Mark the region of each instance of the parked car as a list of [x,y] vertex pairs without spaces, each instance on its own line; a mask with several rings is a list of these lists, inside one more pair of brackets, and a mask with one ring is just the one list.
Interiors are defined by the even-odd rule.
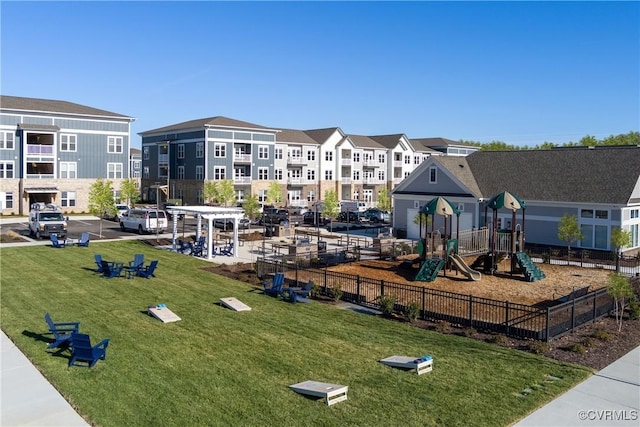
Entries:
[[[168,221],[173,219],[171,212],[165,208],[169,207],[173,207],[178,206],[174,203],[164,203],[163,205],[163,209],[165,209]],[[178,220],[183,220],[184,218],[184,214],[182,213],[178,213],[177,216]]]
[[[325,225],[329,223],[329,219],[325,217],[323,217],[321,212],[308,211],[303,214],[303,223],[306,224],[316,225],[317,224],[321,225]],[[317,214],[317,222],[313,219],[315,218]]]
[[369,209],[364,212],[364,215],[368,218],[370,222],[377,223],[390,223],[391,221],[389,212],[378,209]]
[[[214,227],[218,228],[222,228],[226,230],[233,230],[234,222],[232,219],[215,219],[214,222]],[[245,217],[239,220],[239,229],[250,229],[250,220]]]
[[359,223],[360,221],[360,217],[358,216],[358,212],[348,211],[350,212],[340,212],[337,217],[337,221],[341,222],[350,223]]
[[168,224],[165,211],[152,208],[134,208],[136,209],[131,209],[124,213],[120,221],[120,227],[122,231],[129,229],[137,231],[139,234],[155,232],[162,233],[166,231]]

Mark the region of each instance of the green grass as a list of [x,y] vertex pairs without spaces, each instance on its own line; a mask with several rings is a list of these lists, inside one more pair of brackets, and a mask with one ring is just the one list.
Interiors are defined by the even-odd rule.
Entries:
[[[403,324],[318,303],[293,305],[261,294],[252,287],[202,270],[212,265],[193,258],[156,249],[136,241],[92,244],[89,248],[22,247],[2,249],[0,256],[2,329],[85,418],[98,426],[201,425],[285,426],[314,425],[420,426],[439,425],[509,425],[590,375],[591,371],[585,368],[460,337],[442,335]],[[44,313],[49,311],[54,321],[81,321],[81,331],[90,334],[94,343],[106,337],[111,338],[106,361],[99,361],[94,368],[67,367],[69,353],[46,350]],[[135,253],[144,253],[146,260],[159,259],[157,279],[104,279],[93,273],[95,252],[107,259],[128,262]],[[349,385],[348,400],[327,408],[322,401],[309,399],[289,390],[288,386],[307,379]],[[393,355],[421,356],[428,354],[434,357],[434,370],[422,376],[385,366],[377,360]],[[145,314],[147,305],[164,303],[183,320],[167,325]],[[248,312],[234,312],[216,304],[221,297],[236,297],[253,308]],[[545,382],[546,374],[562,380]]]

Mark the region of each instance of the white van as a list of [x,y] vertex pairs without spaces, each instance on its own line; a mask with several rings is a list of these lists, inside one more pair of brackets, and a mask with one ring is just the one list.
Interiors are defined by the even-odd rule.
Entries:
[[140,234],[153,232],[164,233],[168,226],[167,217],[165,211],[153,209],[131,209],[127,212],[124,212],[120,220],[120,226],[122,230],[135,230]]
[[365,202],[358,201],[344,200],[340,202],[340,212],[363,212],[367,209],[366,204]]

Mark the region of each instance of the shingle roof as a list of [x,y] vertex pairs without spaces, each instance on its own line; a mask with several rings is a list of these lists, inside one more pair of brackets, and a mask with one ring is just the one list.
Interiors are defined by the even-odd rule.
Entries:
[[128,116],[65,101],[31,98],[0,95],[0,110],[13,110],[18,111],[41,112],[75,115],[90,116],[96,116],[127,119],[134,120],[134,118]]
[[525,201],[534,200],[585,203],[627,204],[640,177],[640,147],[633,146],[585,148],[579,147],[565,149],[504,151],[478,151],[465,157],[470,167],[483,197],[489,198],[503,191],[509,191]]
[[434,157],[434,161],[440,163],[442,167],[451,173],[477,197],[482,197],[482,193],[479,188],[473,173],[467,161],[467,157],[457,156],[440,156]]
[[305,130],[304,132],[313,139],[317,142],[321,144],[327,141],[331,135],[335,132],[341,130],[337,127],[333,127],[331,128]]
[[440,147],[447,147],[452,145],[457,146],[468,146],[478,148],[478,147],[444,138],[438,137],[433,138],[411,138],[410,140],[413,144],[427,148]]
[[348,137],[353,143],[356,147],[369,148],[379,149],[383,149],[386,147],[381,144],[367,136],[349,134]]
[[217,116],[213,117],[203,118],[183,122],[138,133],[143,136],[148,134],[157,133],[163,133],[181,130],[207,127],[212,126],[235,128],[248,129],[275,130],[274,129],[267,127],[222,116]]
[[303,131],[291,129],[282,129],[276,136],[276,141],[280,142],[301,143],[318,145],[319,143],[312,138],[306,133]]
[[389,149],[393,149],[399,144],[401,139],[403,138],[404,134],[392,134],[390,135],[382,135],[368,136],[372,139],[385,147]]

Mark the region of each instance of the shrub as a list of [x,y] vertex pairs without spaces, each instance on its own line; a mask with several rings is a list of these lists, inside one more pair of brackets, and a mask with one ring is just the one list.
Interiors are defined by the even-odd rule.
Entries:
[[632,320],[636,320],[640,319],[640,304],[637,298],[637,297],[634,296],[630,301],[628,310],[629,314],[629,319]]
[[580,343],[574,343],[566,348],[566,350],[572,352],[580,354],[582,354],[586,352],[586,349],[584,345]]
[[465,327],[461,329],[461,331],[460,335],[465,337],[470,338],[474,337],[476,335],[476,331],[474,328],[470,327]]
[[603,330],[595,330],[591,335],[591,337],[605,342],[610,341],[612,337],[611,334]]
[[507,345],[509,342],[508,336],[501,334],[498,335],[495,335],[491,337],[488,341],[495,344],[502,345]]
[[395,303],[395,298],[390,296],[381,296],[378,298],[379,306],[380,304],[380,309],[385,316],[389,317],[393,315]]
[[529,344],[529,351],[532,353],[540,355],[543,354],[549,350],[549,344],[545,342],[540,341],[536,341]]
[[340,300],[342,296],[342,286],[341,282],[339,282],[335,284],[333,288],[331,288],[331,296],[336,302]]
[[420,305],[416,302],[411,302],[406,306],[404,310],[404,314],[408,320],[408,321],[412,323],[416,321],[419,315],[420,311]]
[[317,284],[314,282],[313,286],[311,290],[310,295],[312,298],[316,298],[321,295],[322,291],[322,287]]
[[450,330],[451,326],[450,322],[445,321],[441,321],[441,322],[436,323],[434,330],[437,332],[442,333],[448,333]]
[[581,344],[586,348],[593,346],[594,342],[593,338],[590,337],[586,337],[582,339]]

